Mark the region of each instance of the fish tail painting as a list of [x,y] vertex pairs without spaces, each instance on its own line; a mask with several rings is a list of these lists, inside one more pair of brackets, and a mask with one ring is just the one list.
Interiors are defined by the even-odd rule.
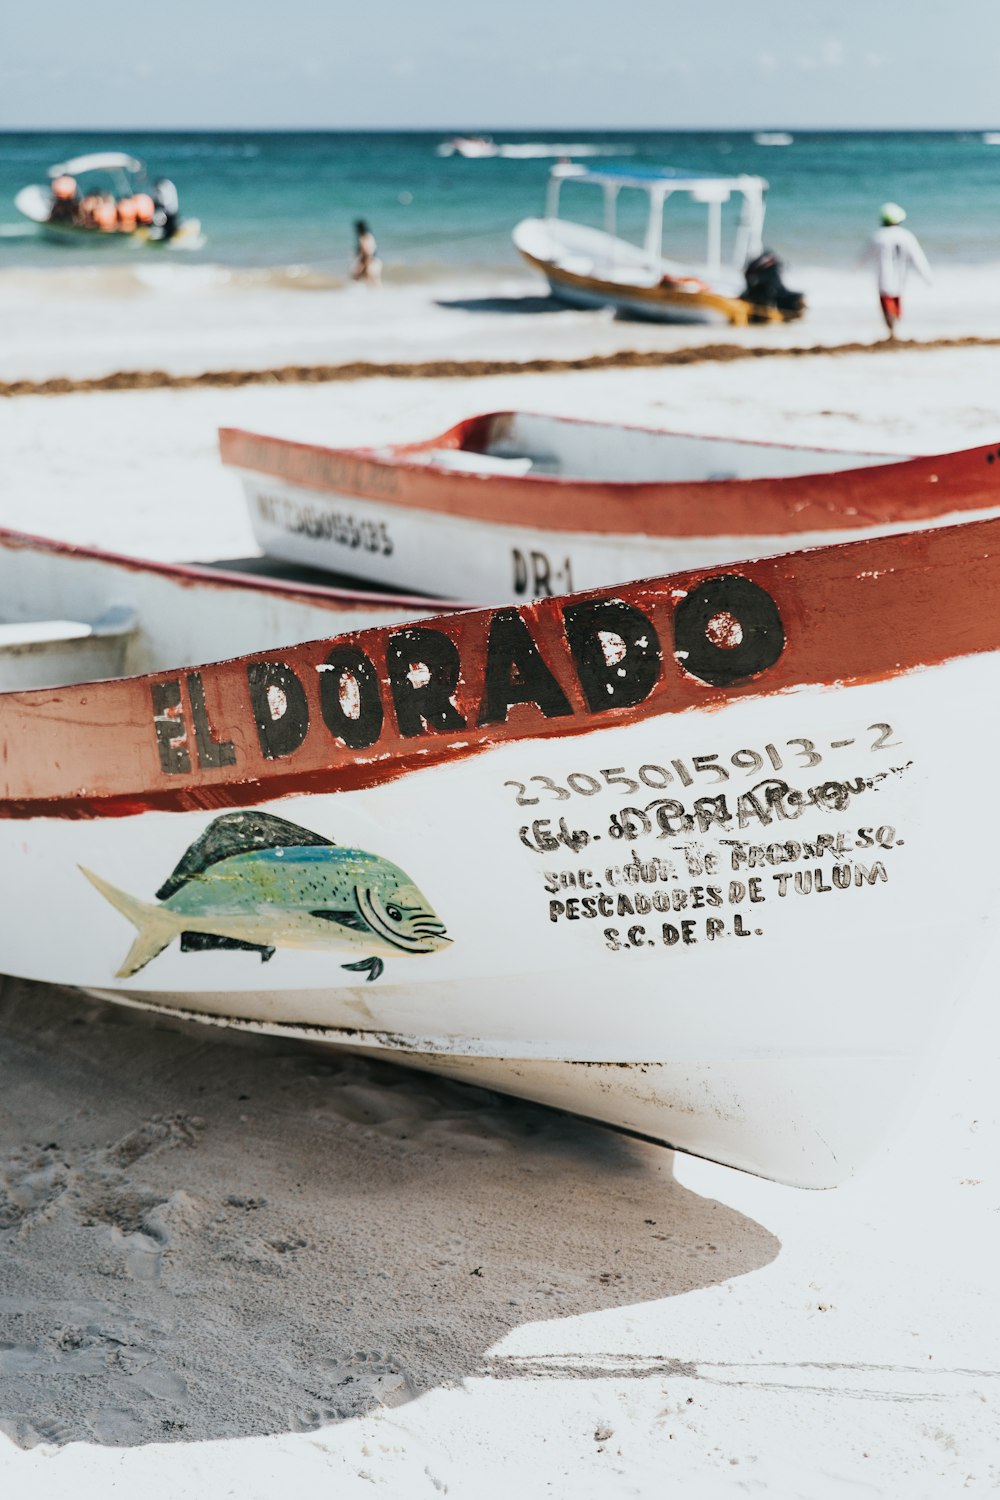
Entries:
[[122,891],[86,867],[80,866],[81,871],[102,895],[138,929],[136,937],[115,977],[127,978],[141,969],[164,949],[180,931],[175,918],[163,907],[145,902]]
[[213,949],[243,949],[258,953],[267,962],[278,948],[361,950],[361,957],[340,967],[365,974],[369,983],[384,971],[384,955],[425,954],[440,950],[452,942],[426,897],[404,871],[379,855],[335,845],[333,841],[273,815],[252,810],[225,814],[215,819],[183,855],[172,873],[157,892],[157,904],[141,901],[81,865],[82,872],[108,902],[137,928],[137,935],[115,977],[126,978],[141,970],[179,935],[182,953]]

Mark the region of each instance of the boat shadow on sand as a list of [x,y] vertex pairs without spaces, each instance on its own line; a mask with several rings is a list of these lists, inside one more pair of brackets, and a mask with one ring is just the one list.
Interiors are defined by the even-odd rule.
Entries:
[[582,313],[592,316],[598,315],[616,322],[635,323],[646,323],[662,321],[645,315],[637,310],[594,305],[590,307],[574,306],[550,294],[538,293],[508,296],[498,295],[441,299],[436,299],[435,305],[443,309],[482,313],[529,315],[549,314],[578,315]]
[[[655,1301],[753,1272],[773,1260],[780,1245],[761,1225],[674,1182],[671,1152],[551,1111],[394,1067],[270,1038],[175,1022],[93,1001],[77,993],[9,979],[0,981],[0,1280],[0,1427],[21,1446],[76,1441],[125,1446],[310,1430],[473,1377],[518,1372],[489,1351],[518,1326]],[[553,1361],[548,1374],[598,1373]]]
[[444,309],[474,312],[527,315],[565,313],[575,311],[550,294],[536,293],[509,296],[497,295],[436,299],[435,305]]

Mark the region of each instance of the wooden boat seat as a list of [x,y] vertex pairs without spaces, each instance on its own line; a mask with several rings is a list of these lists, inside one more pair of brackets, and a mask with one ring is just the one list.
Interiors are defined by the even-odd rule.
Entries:
[[127,646],[137,630],[137,612],[129,606],[117,605],[109,608],[98,619],[89,622],[63,618],[0,622],[0,691],[63,685],[122,674]]

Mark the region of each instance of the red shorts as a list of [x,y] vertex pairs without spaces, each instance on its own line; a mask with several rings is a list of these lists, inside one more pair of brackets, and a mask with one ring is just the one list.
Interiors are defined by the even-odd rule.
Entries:
[[888,324],[894,323],[901,318],[901,297],[880,294],[880,301],[884,317]]

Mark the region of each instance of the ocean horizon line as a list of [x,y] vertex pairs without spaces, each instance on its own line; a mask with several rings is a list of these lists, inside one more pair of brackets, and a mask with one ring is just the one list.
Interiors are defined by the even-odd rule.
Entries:
[[769,120],[742,124],[584,125],[579,123],[515,125],[491,123],[454,123],[434,125],[251,125],[233,124],[141,125],[116,123],[36,126],[0,125],[0,137],[120,133],[148,136],[209,135],[233,134],[255,136],[284,135],[474,135],[495,133],[553,135],[717,135],[789,131],[804,136],[828,135],[947,136],[1000,132],[1000,119],[992,122],[948,125],[798,125],[790,121]]

